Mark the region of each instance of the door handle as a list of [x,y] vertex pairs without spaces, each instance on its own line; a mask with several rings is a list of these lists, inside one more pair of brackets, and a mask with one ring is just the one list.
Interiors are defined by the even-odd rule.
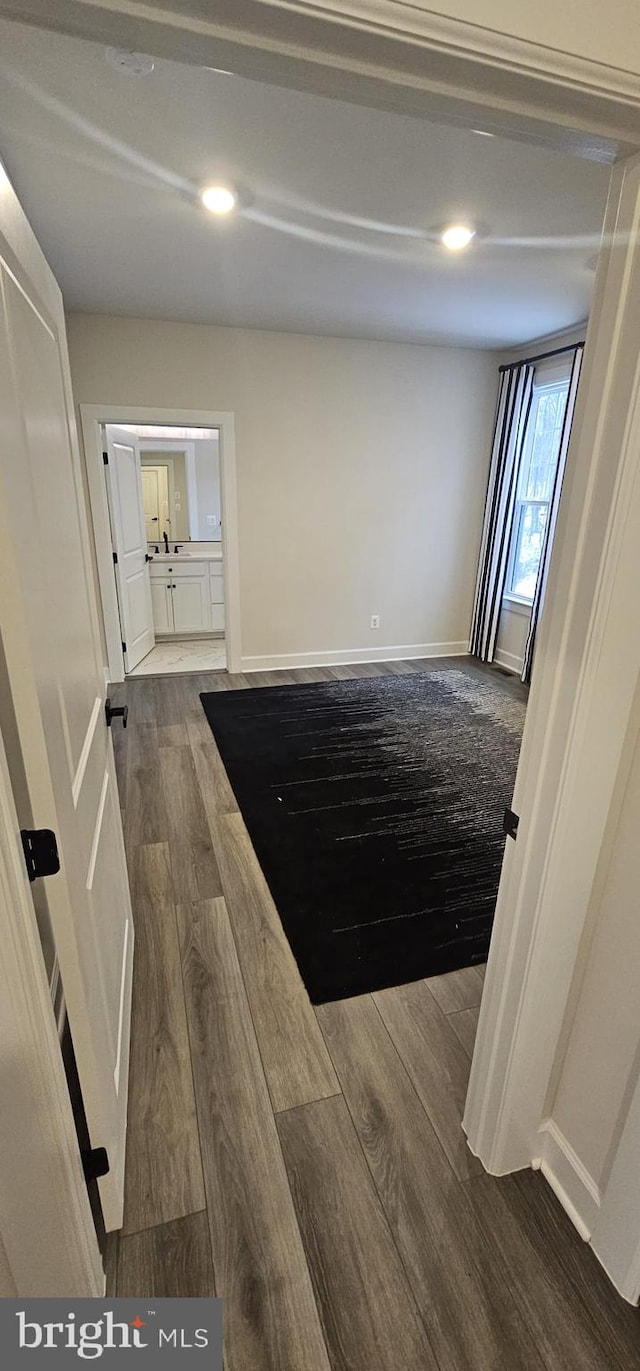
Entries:
[[105,713],[107,726],[111,727],[113,718],[122,717],[123,727],[127,728],[128,712],[128,705],[116,707],[112,706],[109,697],[105,702]]

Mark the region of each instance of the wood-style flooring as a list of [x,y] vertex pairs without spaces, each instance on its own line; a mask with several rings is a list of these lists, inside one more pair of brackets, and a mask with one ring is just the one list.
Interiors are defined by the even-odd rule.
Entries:
[[[107,1267],[110,1292],[123,1296],[223,1296],[226,1371],[536,1371],[613,1371],[640,1367],[640,1316],[618,1297],[541,1177],[530,1171],[498,1180],[485,1174],[466,1146],[460,1122],[482,988],[482,972],[476,968],[312,1009],[200,705],[198,692],[429,669],[438,661],[230,676],[225,673],[132,679],[110,693],[129,704],[129,728],[113,727],[136,927],[130,1099],[124,1228],[108,1242]],[[521,690],[520,684],[501,677],[507,690]]]

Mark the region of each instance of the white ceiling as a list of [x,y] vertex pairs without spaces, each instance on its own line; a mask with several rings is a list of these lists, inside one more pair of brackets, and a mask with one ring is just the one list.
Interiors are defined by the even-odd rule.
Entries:
[[[67,309],[356,337],[501,347],[550,334],[586,318],[609,175],[601,165],[524,144],[282,89],[203,69],[158,60],[152,75],[134,80],[115,71],[95,44],[0,21],[0,154],[63,290]],[[242,188],[242,209],[224,221],[209,215],[198,202],[197,188],[220,180]],[[434,228],[459,219],[471,220],[483,230],[469,252],[448,255],[433,237]]]

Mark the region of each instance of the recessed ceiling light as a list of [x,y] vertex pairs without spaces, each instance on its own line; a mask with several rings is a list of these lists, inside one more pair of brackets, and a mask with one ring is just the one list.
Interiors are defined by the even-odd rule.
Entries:
[[496,135],[492,132],[481,129],[475,128],[470,131],[474,134],[485,137],[490,138],[494,138]]
[[212,186],[204,189],[201,193],[201,199],[206,208],[217,215],[225,215],[232,211],[237,202],[237,196],[232,190],[224,186]]
[[155,64],[153,58],[147,54],[109,47],[105,51],[105,58],[108,63],[123,75],[135,77],[147,76],[153,72]]
[[456,224],[448,227],[441,233],[441,242],[449,251],[459,251],[467,247],[475,236],[475,230],[466,225]]

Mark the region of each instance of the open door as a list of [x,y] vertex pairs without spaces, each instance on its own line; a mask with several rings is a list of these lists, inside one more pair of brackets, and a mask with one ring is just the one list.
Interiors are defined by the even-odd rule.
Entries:
[[[31,872],[44,898],[51,923],[92,1147],[106,1149],[110,1171],[99,1182],[106,1228],[118,1228],[122,1221],[133,945],[133,926],[111,739],[105,712],[105,682],[69,374],[61,295],[13,196],[5,190],[0,198],[0,414],[2,458],[0,469],[0,531],[1,635],[16,736],[12,746],[14,772],[19,767],[33,830],[50,829],[55,833],[61,865],[56,875]],[[48,1129],[48,1119],[34,1125]]]
[[122,630],[125,671],[130,672],[154,647],[155,641],[147,550],[147,538],[138,440],[135,435],[125,430],[109,425],[105,429],[106,475],[111,527],[115,557],[115,571]]
[[142,491],[147,541],[157,544],[161,541],[164,530],[171,531],[171,523],[169,518],[168,467],[143,464],[141,468]]

